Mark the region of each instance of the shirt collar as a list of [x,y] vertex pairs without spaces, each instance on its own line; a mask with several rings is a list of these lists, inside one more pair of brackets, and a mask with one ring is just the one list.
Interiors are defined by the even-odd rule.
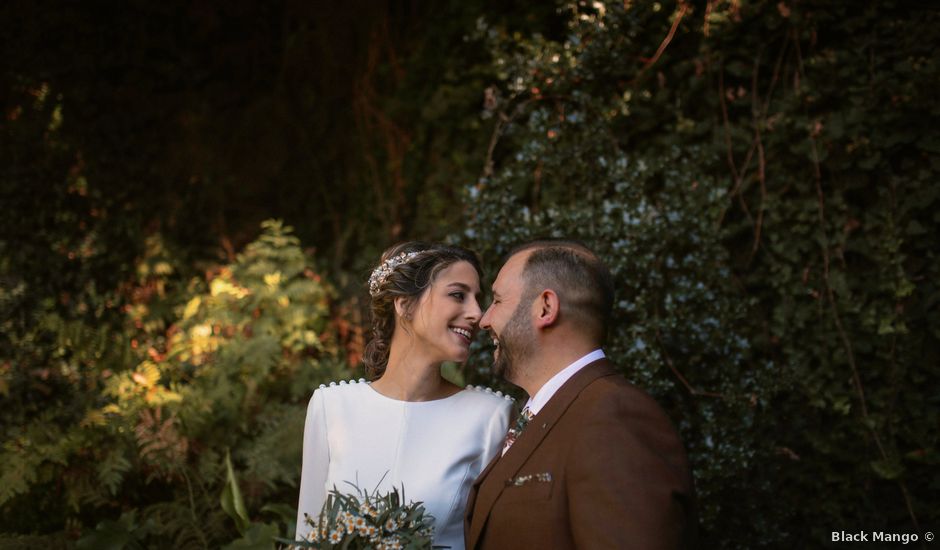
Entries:
[[566,382],[575,374],[590,363],[606,357],[602,349],[596,349],[582,357],[560,371],[541,387],[534,396],[530,397],[526,405],[533,415],[538,413],[557,391]]

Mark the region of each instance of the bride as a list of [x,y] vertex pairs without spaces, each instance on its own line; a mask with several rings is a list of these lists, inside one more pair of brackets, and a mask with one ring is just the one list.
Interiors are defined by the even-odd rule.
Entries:
[[306,539],[313,530],[304,517],[317,518],[330,490],[336,488],[345,493],[354,491],[348,481],[365,490],[385,492],[403,485],[405,499],[422,502],[434,519],[433,545],[463,549],[463,517],[470,485],[500,448],[507,429],[511,400],[492,390],[469,386],[463,389],[442,378],[440,368],[444,361],[463,362],[482,314],[479,303],[481,267],[474,253],[459,247],[411,242],[395,246],[386,251],[369,279],[373,331],[363,360],[373,381],[334,382],[315,391],[309,403],[304,432],[302,470],[295,541]]

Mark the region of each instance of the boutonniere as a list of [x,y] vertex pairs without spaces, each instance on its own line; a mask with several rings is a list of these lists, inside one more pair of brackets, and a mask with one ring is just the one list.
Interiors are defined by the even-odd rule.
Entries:
[[506,486],[514,486],[518,487],[531,482],[552,482],[552,475],[548,472],[541,473],[522,475],[506,480]]

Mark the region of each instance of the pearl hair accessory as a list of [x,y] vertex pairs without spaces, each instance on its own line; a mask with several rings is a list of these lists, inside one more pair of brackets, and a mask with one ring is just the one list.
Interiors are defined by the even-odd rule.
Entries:
[[407,253],[403,252],[386,260],[373,271],[369,279],[369,288],[370,296],[374,297],[378,292],[380,288],[385,282],[388,276],[399,266],[409,261],[413,258],[421,253],[421,250]]

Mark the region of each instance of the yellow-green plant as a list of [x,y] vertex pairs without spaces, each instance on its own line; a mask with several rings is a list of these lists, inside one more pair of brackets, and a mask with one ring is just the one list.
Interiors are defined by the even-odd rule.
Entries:
[[[68,525],[73,534],[85,533],[86,543],[125,524],[129,539],[151,547],[216,548],[238,533],[217,500],[226,479],[226,449],[230,449],[244,482],[246,510],[258,510],[262,501],[295,499],[305,405],[311,388],[345,368],[339,354],[331,312],[332,290],[312,268],[312,259],[302,251],[298,239],[279,221],[263,222],[261,235],[230,263],[209,269],[207,275],[185,282],[173,279],[174,269],[157,242],[140,266],[137,287],[151,290],[133,293],[125,306],[127,363],[111,362],[107,367],[89,370],[87,379],[77,374],[73,404],[84,409],[67,420],[61,410],[51,410],[10,431],[3,443],[0,506],[24,518],[29,500],[57,499],[65,503],[60,529]],[[70,345],[87,346],[98,340],[93,328],[80,324],[63,326],[57,333],[70,335]],[[27,523],[21,532],[40,531]],[[100,523],[98,531],[88,531],[93,523]],[[121,516],[118,522],[99,520]],[[120,511],[138,510],[135,516]]]

